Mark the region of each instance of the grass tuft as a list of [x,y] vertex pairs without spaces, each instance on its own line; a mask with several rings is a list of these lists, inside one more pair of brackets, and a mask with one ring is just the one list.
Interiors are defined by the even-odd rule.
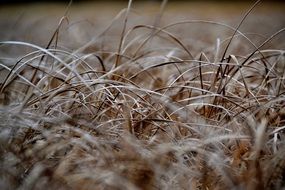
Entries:
[[[163,1],[154,24],[137,23],[135,12],[132,8],[132,1],[129,1],[128,7],[120,12],[106,29],[95,38],[83,46],[70,48],[64,47],[61,35],[64,22],[69,20],[66,12],[60,21],[47,46],[40,46],[30,42],[6,40],[0,42],[0,185],[0,189],[146,189],[281,189],[285,187],[285,108],[285,51],[277,47],[281,47],[285,40],[277,42],[273,39],[284,35],[284,27],[268,37],[262,34],[242,32],[241,26],[246,27],[246,18],[260,1],[256,2],[245,15],[236,28],[224,23],[204,20],[184,20],[164,24],[162,14],[168,1]],[[219,29],[220,35],[217,39],[204,31],[198,31],[197,36],[205,34],[203,38],[191,36],[185,37],[189,28],[207,26],[209,30]],[[14,48],[20,51],[12,55],[7,51]]]

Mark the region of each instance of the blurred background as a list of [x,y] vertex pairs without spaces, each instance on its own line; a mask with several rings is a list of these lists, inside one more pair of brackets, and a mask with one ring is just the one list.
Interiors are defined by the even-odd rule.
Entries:
[[[69,2],[69,0],[0,0],[0,3],[19,3],[36,2]],[[100,2],[113,1],[113,2],[116,0],[73,0],[74,3],[81,2],[85,2],[90,1],[88,2],[94,1],[92,2],[98,1],[96,2],[102,1]],[[197,1],[195,2],[201,2],[201,0],[169,0],[173,2],[175,1],[178,2],[180,1],[189,2]],[[254,0],[237,0],[233,1],[230,2],[233,2],[250,2],[254,2]],[[220,2],[225,1],[223,2],[227,2],[230,0],[203,0],[203,2],[212,1]],[[262,1],[273,2],[284,2],[284,0],[264,0]],[[138,1],[160,1],[158,0],[135,0]],[[119,1],[123,2],[128,0],[117,0],[115,1]]]
[[[61,25],[59,36],[59,45],[72,50],[84,45],[88,43],[99,35],[109,27],[108,32],[105,32],[105,38],[100,38],[106,45],[107,50],[113,51],[111,46],[117,47],[117,42],[120,38],[123,21],[123,16],[118,16],[121,10],[127,7],[128,0],[74,0],[68,11],[67,18]],[[7,40],[23,41],[45,46],[51,38],[66,10],[69,0],[0,0],[0,41]],[[193,0],[168,0],[163,15],[159,21],[160,26],[183,20],[205,20],[223,23],[236,27],[247,10],[254,4],[255,0],[237,0],[233,1],[225,0],[209,0],[205,1]],[[240,30],[248,35],[252,40],[258,44],[262,42],[271,35],[285,26],[285,1],[271,0],[263,0],[251,13],[241,26]],[[215,25],[194,23],[195,24],[179,25],[168,30],[191,45],[193,41],[199,41],[201,48],[195,47],[198,53],[204,47],[210,47],[216,43],[217,38],[227,39],[232,33],[232,31]],[[128,29],[137,25],[145,24],[154,25],[159,15],[162,0],[133,0],[132,10],[129,16]],[[282,34],[272,40],[282,49],[284,45],[284,36]],[[15,49],[10,49],[14,53]]]
[[[0,0],[0,3],[5,4],[23,3],[27,3],[34,2],[38,3],[41,2],[41,3],[46,2],[69,2],[69,0]],[[173,2],[207,2],[230,2],[227,0],[202,0],[204,1],[198,0],[169,0]],[[118,2],[125,2],[129,0],[73,0],[74,3],[87,2],[107,2],[105,1],[113,2],[117,1]],[[256,2],[253,0],[236,0],[234,1],[230,1],[233,2]],[[263,0],[263,2],[284,2],[284,0]],[[159,0],[137,0],[135,1],[150,2],[159,2]]]

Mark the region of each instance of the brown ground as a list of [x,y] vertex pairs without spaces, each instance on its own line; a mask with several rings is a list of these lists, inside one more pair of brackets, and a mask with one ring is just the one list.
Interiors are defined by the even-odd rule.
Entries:
[[[66,9],[66,4],[42,4],[28,4],[4,6],[0,7],[0,40],[13,40],[28,41],[43,44],[51,37]],[[79,40],[81,45],[88,41],[94,36],[102,31],[120,11],[128,5],[125,3],[112,2],[114,3],[87,3],[73,4],[69,12],[68,18],[70,25],[65,29],[74,33],[78,35],[74,40]],[[190,19],[199,19],[223,22],[236,26],[244,14],[252,4],[246,3],[207,3],[193,2],[191,3],[169,3],[166,7],[164,14],[164,23],[168,24],[175,21]],[[260,34],[270,35],[283,27],[285,22],[285,3],[268,3],[260,3],[254,10],[245,22],[247,32],[256,32]],[[134,16],[139,15],[133,20],[138,24],[144,23],[147,19],[153,21],[159,10],[159,3],[133,3],[134,11]]]

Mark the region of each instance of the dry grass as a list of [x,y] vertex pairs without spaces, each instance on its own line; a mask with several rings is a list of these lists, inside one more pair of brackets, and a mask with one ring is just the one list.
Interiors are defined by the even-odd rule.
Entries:
[[[197,20],[185,20],[168,23],[162,19],[164,3],[154,20],[138,22],[143,19],[132,9],[130,0],[127,8],[121,11],[104,31],[82,46],[70,48],[64,45],[62,30],[67,19],[66,14],[60,21],[47,46],[42,47],[29,42],[17,41],[1,41],[0,82],[0,189],[188,189],[284,189],[285,185],[285,76],[284,27],[269,36],[253,33],[241,32],[239,25],[245,28],[252,9],[243,14],[244,18],[236,27],[215,21]],[[249,28],[257,26],[249,24]]]

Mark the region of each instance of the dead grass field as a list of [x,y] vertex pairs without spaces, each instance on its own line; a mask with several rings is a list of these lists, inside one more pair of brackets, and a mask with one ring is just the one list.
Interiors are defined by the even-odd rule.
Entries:
[[108,4],[98,3],[73,4],[65,15],[66,4],[28,4],[0,7],[0,189],[17,189],[21,190],[54,189],[94,190],[173,189],[225,190],[285,189],[285,50],[285,4],[259,3],[250,11],[252,4],[185,3],[181,4],[168,3],[163,10],[160,4],[135,2],[129,5],[117,3]]

